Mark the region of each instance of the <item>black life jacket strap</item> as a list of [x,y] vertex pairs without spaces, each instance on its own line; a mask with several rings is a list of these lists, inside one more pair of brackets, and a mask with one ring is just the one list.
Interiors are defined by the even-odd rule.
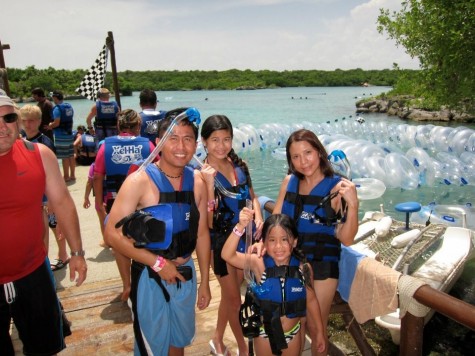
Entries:
[[194,193],[191,191],[177,191],[173,192],[160,192],[160,203],[166,204],[171,203],[186,203],[190,204],[194,199]]
[[299,267],[295,266],[291,266],[285,265],[283,266],[276,266],[267,268],[265,271],[267,278],[296,278],[301,280],[302,279],[302,275],[299,269]]
[[282,355],[282,349],[286,349],[288,347],[280,318],[280,314],[278,309],[273,310],[263,310],[263,322],[265,331],[268,336],[273,356],[274,355]]
[[290,314],[296,314],[302,316],[304,316],[306,309],[306,298],[302,298],[294,301],[288,301],[281,303],[279,303],[267,300],[259,300],[259,306],[263,312],[273,312],[277,311],[279,313],[279,317]]
[[147,268],[149,278],[150,278],[154,279],[157,284],[161,289],[164,295],[165,299],[167,303],[170,301],[170,296],[168,292],[162,283],[162,280],[158,273],[154,272],[150,267],[136,261],[132,261],[132,269],[134,269],[138,271],[143,271],[143,269]]

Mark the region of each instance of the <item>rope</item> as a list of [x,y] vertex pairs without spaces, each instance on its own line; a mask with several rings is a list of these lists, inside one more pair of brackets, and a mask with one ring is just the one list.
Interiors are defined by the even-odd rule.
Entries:
[[421,287],[427,284],[421,280],[407,275],[404,275],[400,277],[398,284],[400,313],[400,318],[403,318],[408,311],[413,315],[417,317],[424,317],[432,309],[416,301],[413,297],[414,293]]

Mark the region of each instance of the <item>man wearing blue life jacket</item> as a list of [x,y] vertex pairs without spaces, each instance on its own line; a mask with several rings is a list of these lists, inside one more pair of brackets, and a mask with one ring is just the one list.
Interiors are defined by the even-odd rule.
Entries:
[[164,118],[166,111],[156,110],[157,106],[157,98],[156,94],[153,90],[149,89],[145,89],[141,91],[139,98],[140,100],[140,106],[143,111],[139,113],[142,119],[141,131],[140,134],[142,137],[147,137],[153,143],[155,143],[157,136],[158,122]]
[[[117,123],[117,115],[120,110],[118,104],[114,101],[109,101],[110,97],[110,91],[106,88],[101,88],[97,95],[98,99],[88,115],[86,119],[87,127],[91,134],[95,136],[96,140],[96,144],[107,137],[113,136],[118,134]],[[95,118],[94,123],[94,128],[92,125],[92,118]]]
[[56,152],[57,158],[62,160],[63,172],[63,177],[66,182],[75,181],[75,171],[74,148],[73,121],[74,111],[71,105],[68,103],[63,102],[64,97],[62,91],[54,91],[52,94],[52,99],[55,104],[53,111],[53,121],[48,125],[54,132]]
[[88,132],[90,131],[84,130],[83,132],[77,135],[75,140],[74,145],[76,152],[76,160],[77,164],[89,166],[95,161],[96,155],[96,146],[95,137]]
[[[186,119],[171,127],[173,120],[186,109],[180,108],[168,112],[165,118],[160,122],[159,133],[161,148],[160,160],[156,163],[148,164],[144,170],[129,175],[123,185],[112,208],[105,230],[106,242],[119,252],[134,260],[131,267],[132,285],[130,297],[134,319],[133,327],[135,337],[134,354],[162,356],[175,355],[184,355],[184,348],[193,342],[195,335],[195,308],[202,309],[208,307],[211,297],[209,286],[210,238],[207,217],[207,190],[200,173],[187,165],[192,158],[197,148],[198,126]],[[139,218],[141,209],[145,211],[152,209],[153,218],[150,224]],[[192,254],[196,250],[200,273],[200,285],[197,290],[198,281]],[[134,232],[151,240],[151,244],[145,243]],[[141,228],[151,226],[150,234],[143,234]],[[170,134],[165,139],[165,133]]]
[[[95,209],[105,215],[109,213],[119,190],[127,175],[130,165],[135,162],[146,159],[154,149],[154,146],[147,138],[139,136],[141,124],[141,117],[133,110],[127,109],[118,113],[117,117],[119,135],[105,138],[104,142],[100,147],[97,153],[95,162],[93,184],[95,196]],[[124,287],[122,299],[127,301],[130,290],[130,259],[116,253],[115,257]]]

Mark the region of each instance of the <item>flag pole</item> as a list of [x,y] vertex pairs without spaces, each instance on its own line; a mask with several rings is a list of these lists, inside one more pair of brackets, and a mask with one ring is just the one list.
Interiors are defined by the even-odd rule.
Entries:
[[111,59],[111,63],[113,82],[113,87],[115,95],[115,99],[119,107],[121,107],[120,97],[120,93],[116,67],[115,52],[113,35],[112,31],[108,31],[108,36],[106,40],[106,44],[110,52]]
[[[10,91],[8,79],[7,71],[4,59],[3,51],[9,49],[11,49],[10,48],[9,44],[3,44],[3,46],[0,40],[0,83],[1,85],[3,81],[3,88],[8,96],[10,96]],[[0,88],[2,87],[0,84]]]

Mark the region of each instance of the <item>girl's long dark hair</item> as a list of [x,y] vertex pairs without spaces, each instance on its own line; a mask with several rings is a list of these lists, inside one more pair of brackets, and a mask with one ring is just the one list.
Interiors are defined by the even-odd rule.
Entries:
[[[201,137],[207,140],[211,135],[214,131],[223,130],[227,130],[233,138],[233,128],[231,123],[229,119],[224,115],[212,115],[207,118],[204,122],[201,129]],[[246,178],[246,184],[252,189],[252,182],[247,164],[236,154],[233,148],[228,154],[228,156],[234,164],[241,168],[245,174]]]

